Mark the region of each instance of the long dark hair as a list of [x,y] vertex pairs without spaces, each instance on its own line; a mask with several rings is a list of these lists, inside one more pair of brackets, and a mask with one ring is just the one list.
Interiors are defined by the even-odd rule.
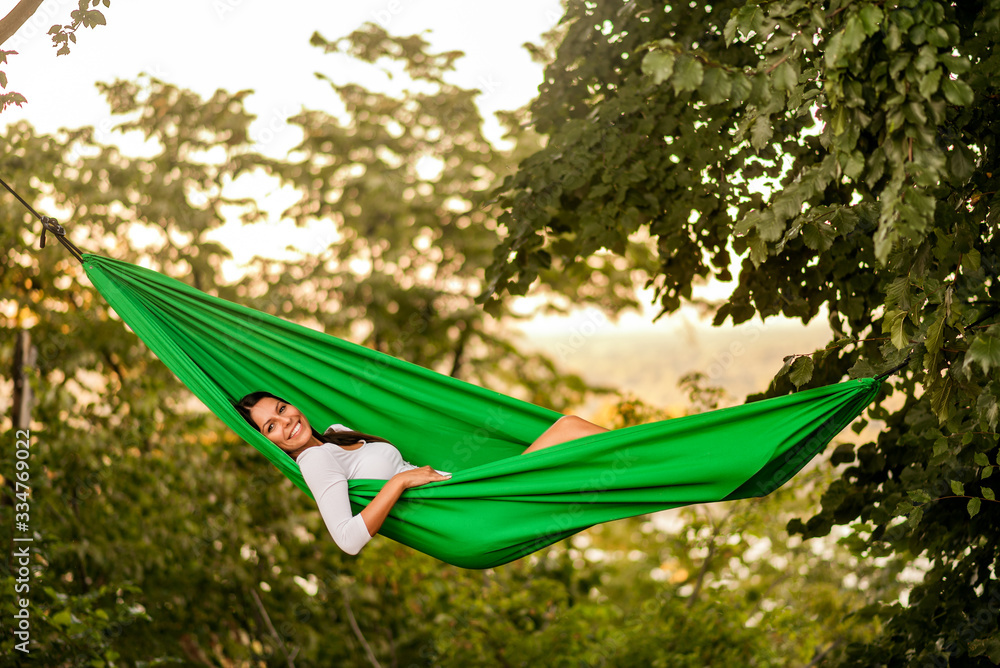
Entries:
[[[334,444],[340,446],[352,445],[362,440],[369,442],[389,442],[382,438],[374,435],[355,431],[339,431],[326,434],[317,431],[310,419],[310,427],[313,434],[320,442]],[[250,414],[251,409],[261,400],[265,398],[273,398],[280,402],[292,405],[290,402],[269,392],[263,391],[256,391],[246,395],[234,405],[237,411],[244,419],[250,425],[257,431],[260,431],[260,426],[255,423]]]

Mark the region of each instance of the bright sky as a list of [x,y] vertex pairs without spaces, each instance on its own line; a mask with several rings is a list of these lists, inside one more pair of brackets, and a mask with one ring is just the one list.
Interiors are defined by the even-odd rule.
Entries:
[[[68,56],[57,56],[47,31],[55,23],[66,23],[78,0],[45,0],[33,17],[1,48],[17,50],[5,69],[10,80],[9,89],[23,93],[29,102],[22,109],[10,108],[2,115],[4,123],[27,117],[38,129],[50,131],[62,126],[98,125],[109,116],[93,82],[135,78],[141,71],[208,96],[220,87],[229,90],[254,89],[247,107],[258,115],[259,133],[303,107],[329,107],[332,95],[328,85],[312,75],[322,70],[337,82],[351,80],[368,68],[345,60],[335,61],[307,42],[315,30],[330,40],[343,36],[369,22],[379,23],[393,35],[423,33],[434,51],[459,50],[466,52],[451,80],[461,86],[483,90],[478,102],[485,117],[492,122],[493,111],[521,107],[534,96],[543,73],[540,65],[533,63],[521,45],[528,41],[539,43],[541,34],[555,25],[563,13],[559,0],[513,0],[503,3],[401,0],[358,1],[349,3],[291,0],[281,3],[258,0],[173,0],[168,3],[112,2],[110,8],[101,7],[108,25],[78,31],[78,41]],[[17,0],[0,0],[0,13],[6,14]],[[343,69],[331,72],[331,62]]]

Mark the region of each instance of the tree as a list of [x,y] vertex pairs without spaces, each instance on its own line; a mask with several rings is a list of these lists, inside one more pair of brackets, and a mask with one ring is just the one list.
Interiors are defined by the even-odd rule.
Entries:
[[608,262],[653,239],[659,260],[648,279],[665,314],[692,300],[692,285],[708,277],[736,283],[727,301],[707,304],[716,325],[781,314],[807,322],[825,312],[835,336],[828,347],[809,355],[790,355],[765,395],[862,376],[905,363],[869,416],[886,423],[879,437],[847,456],[855,462],[825,493],[822,513],[788,528],[807,537],[826,535],[835,524],[851,524],[858,554],[926,558],[931,564],[904,608],[887,602],[878,611],[886,630],[872,642],[852,645],[839,654],[846,664],[876,655],[884,662],[973,665],[1000,659],[1000,585],[993,570],[997,558],[995,489],[1000,385],[1000,308],[996,128],[1000,2],[766,2],[618,3],[571,3],[563,20],[565,33],[531,112],[535,129],[548,138],[545,148],[523,161],[497,192],[508,234],[496,252],[483,302],[505,292],[521,294],[547,271],[567,272],[584,263]]

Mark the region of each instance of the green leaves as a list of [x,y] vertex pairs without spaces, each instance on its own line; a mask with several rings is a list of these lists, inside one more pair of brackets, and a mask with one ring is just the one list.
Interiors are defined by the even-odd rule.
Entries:
[[67,608],[50,617],[50,621],[53,625],[64,628],[69,626],[74,622],[71,613]]
[[[704,76],[704,69],[701,63],[692,55],[685,53],[678,54],[664,49],[659,49],[648,52],[644,57],[641,66],[642,73],[652,78],[656,84],[661,84],[669,79],[676,94],[697,90],[702,83]],[[721,83],[722,77],[716,73],[713,77],[714,82]],[[718,100],[718,93],[714,93],[712,98]]]
[[796,387],[800,387],[810,381],[812,377],[814,369],[814,364],[812,358],[808,356],[801,356],[796,359],[791,366],[789,373],[789,379]]
[[664,50],[654,50],[647,53],[642,60],[641,69],[644,74],[652,77],[656,84],[660,84],[669,79],[673,72],[675,60],[675,54]]
[[754,148],[759,151],[765,147],[773,135],[774,130],[769,118],[766,116],[758,116],[753,122],[751,128],[751,143]]
[[798,356],[792,355],[785,358],[783,366],[776,375],[776,378],[787,374],[790,381],[798,388],[807,383],[811,380],[815,366],[811,356],[800,355]]
[[[729,100],[734,88],[732,77],[725,72],[722,68],[714,67],[710,67],[704,70],[700,92],[702,99],[708,104],[719,104]],[[739,80],[746,80],[742,75],[735,75]]]
[[957,184],[961,185],[966,183],[975,171],[975,167],[976,157],[968,147],[962,142],[956,142],[949,154],[948,161],[948,170],[953,181]]
[[106,25],[106,20],[102,12],[96,10],[92,10],[85,13],[82,23],[85,27],[94,27],[98,25]]
[[857,14],[851,14],[845,23],[843,29],[835,34],[830,40],[825,53],[825,60],[827,68],[836,68],[843,67],[847,58],[859,50],[866,37],[866,25]]
[[903,349],[909,346],[909,338],[906,332],[906,318],[909,312],[901,310],[891,310],[885,314],[882,320],[882,333],[890,335],[892,344],[898,349]]
[[947,78],[941,82],[940,86],[941,90],[949,103],[958,106],[969,106],[973,104],[974,98],[974,94],[970,86],[963,81],[956,79]]
[[[963,274],[974,278],[979,271],[981,266],[981,254],[978,250],[973,248],[963,253],[962,256],[961,266]],[[990,332],[996,332],[997,330],[991,329]]]
[[939,61],[945,65],[951,73],[958,75],[968,72],[972,65],[966,56],[943,53],[938,56]]
[[920,81],[918,89],[923,98],[930,100],[937,91],[940,83],[943,72],[941,68],[937,67],[923,75]]
[[787,61],[780,64],[775,70],[773,75],[774,79],[774,86],[776,90],[785,91],[791,91],[798,85],[798,75],[795,68]]
[[0,113],[8,106],[13,105],[21,106],[27,101],[21,93],[13,92],[0,94]]
[[867,4],[861,8],[858,15],[860,22],[865,33],[869,37],[878,32],[884,17],[882,10],[877,5],[871,4]]
[[1000,368],[1000,326],[994,325],[985,332],[974,337],[965,356],[963,366],[968,367],[976,362],[980,365],[984,374],[989,372],[990,368]]
[[936,317],[928,328],[925,340],[925,344],[928,350],[933,354],[937,353],[941,347],[943,339],[943,330],[945,322],[945,314],[944,309],[939,309]]
[[760,6],[755,3],[748,3],[733,12],[733,16],[727,23],[724,30],[724,37],[727,45],[732,44],[735,40],[738,30],[745,40],[753,33],[760,35],[764,25],[764,14]]
[[[20,93],[12,92],[0,94],[0,113],[10,105],[16,105],[20,106],[27,101]],[[0,64],[6,64],[8,55],[16,55],[18,52],[11,50],[4,50],[0,49]],[[8,81],[6,73],[0,71],[0,88],[6,88]]]
[[[76,43],[77,39],[76,32],[81,26],[87,28],[94,28],[100,25],[106,25],[106,19],[100,10],[90,9],[91,5],[95,7],[101,4],[101,0],[79,0],[78,9],[72,10],[70,14],[71,23],[67,25],[56,24],[51,26],[48,31],[54,46],[58,47],[56,56],[70,54],[70,43]],[[104,7],[110,6],[110,0],[103,0]]]
[[985,656],[989,661],[995,665],[1000,664],[1000,633],[994,633],[984,638],[978,638],[970,641],[968,645],[969,649],[969,656],[974,657]]
[[955,409],[956,399],[955,395],[956,383],[950,376],[946,375],[942,378],[933,380],[928,389],[928,393],[930,396],[930,407],[933,412],[941,423],[946,422],[952,415]]
[[702,82],[704,73],[702,65],[697,59],[688,54],[681,54],[677,59],[671,82],[675,92],[678,95],[684,92],[696,90]]
[[976,412],[979,417],[979,422],[982,429],[991,431],[996,429],[1000,415],[1000,400],[995,392],[996,382],[994,381],[987,385],[987,391],[982,392],[977,399],[976,406]]

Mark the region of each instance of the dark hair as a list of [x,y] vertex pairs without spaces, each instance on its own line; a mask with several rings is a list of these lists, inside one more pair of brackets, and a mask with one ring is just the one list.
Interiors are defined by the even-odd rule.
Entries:
[[[389,442],[382,438],[374,435],[355,431],[340,431],[327,434],[320,433],[313,425],[312,421],[310,421],[311,432],[321,442],[334,444],[340,446],[352,445],[362,440],[369,442]],[[255,423],[250,414],[251,409],[261,400],[265,398],[273,398],[280,402],[292,405],[290,402],[269,392],[263,391],[256,391],[246,395],[233,406],[249,425],[259,432],[261,427]]]

